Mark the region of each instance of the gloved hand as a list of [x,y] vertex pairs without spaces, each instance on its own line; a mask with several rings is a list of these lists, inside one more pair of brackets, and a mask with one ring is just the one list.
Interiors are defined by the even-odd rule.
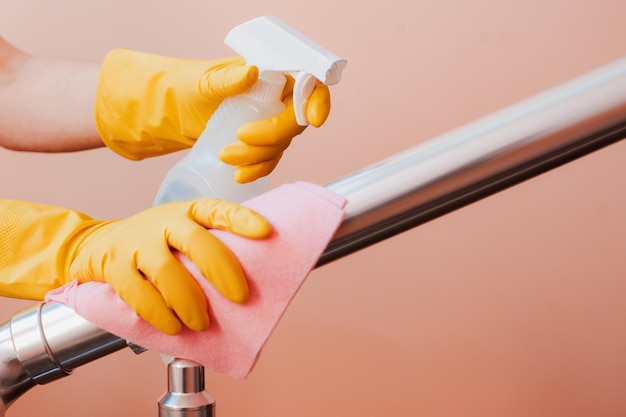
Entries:
[[186,255],[202,273],[226,298],[238,303],[247,301],[248,289],[244,273],[233,253],[205,228],[217,228],[250,238],[265,238],[271,233],[271,225],[259,214],[243,206],[222,200],[203,199],[194,201],[170,203],[154,207],[121,221],[98,221],[78,212],[51,206],[12,200],[0,200],[0,295],[19,298],[42,299],[47,292],[73,280],[80,283],[93,280],[107,282],[119,296],[133,308],[138,315],[167,334],[177,334],[182,330],[181,322],[192,330],[200,331],[208,328],[209,320],[206,298],[200,287],[173,255],[170,249],[175,249]]
[[[95,107],[95,120],[100,137],[107,146],[124,157],[135,160],[164,154],[191,147],[204,129],[207,121],[225,98],[238,95],[250,89],[258,79],[258,69],[254,66],[247,66],[241,56],[210,60],[195,60],[174,58],[121,49],[116,49],[107,54],[102,64],[96,92]],[[247,182],[270,173],[279,161],[283,151],[304,128],[297,125],[290,98],[293,85],[291,81],[285,88],[284,100],[287,110],[277,117],[244,125],[238,134],[242,142],[224,151],[222,158],[228,163],[244,166],[236,172],[236,181]],[[330,111],[330,93],[325,85],[318,82],[306,110],[307,118],[312,125],[319,126],[325,121]]]
[[[292,77],[288,76],[282,99],[286,109],[274,118],[251,122],[244,125],[238,129],[237,134],[239,141],[225,146],[220,152],[219,156],[222,161],[228,164],[238,166],[234,174],[236,182],[245,183],[253,181],[272,172],[277,165],[284,151],[290,144],[293,138],[303,132],[305,127],[297,124],[293,105],[292,95],[294,82]],[[330,111],[330,93],[328,87],[318,80],[306,107],[306,116],[309,123],[315,127],[320,127],[326,120]]]

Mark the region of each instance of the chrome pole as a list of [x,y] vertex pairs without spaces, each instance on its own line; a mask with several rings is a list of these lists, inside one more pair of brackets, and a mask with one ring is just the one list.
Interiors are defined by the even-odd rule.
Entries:
[[[386,239],[618,141],[626,135],[626,57],[542,93],[414,147],[378,163],[328,184],[327,188],[347,198],[346,218],[318,262],[318,267]],[[0,328],[0,413],[22,394],[36,384],[50,382],[68,374],[75,368],[127,346],[126,342],[88,323],[67,307],[54,303],[43,303],[18,314]],[[189,374],[200,378],[196,364],[183,361],[169,368],[172,391],[160,402],[163,413],[182,413],[173,400],[180,398],[199,400],[199,385],[188,385],[193,389],[180,391],[178,381],[186,381]],[[212,414],[214,405],[204,396],[202,406],[193,409]]]
[[22,394],[37,384],[45,384],[71,374],[75,368],[126,347],[126,341],[104,331],[81,317],[71,308],[58,303],[38,303],[17,312],[11,319],[0,328],[0,397],[2,404],[0,415]]
[[402,152],[385,160],[328,184],[327,188],[347,198],[346,218],[319,261],[319,266],[371,245],[559,166],[620,140],[626,136],[626,56],[584,75]]

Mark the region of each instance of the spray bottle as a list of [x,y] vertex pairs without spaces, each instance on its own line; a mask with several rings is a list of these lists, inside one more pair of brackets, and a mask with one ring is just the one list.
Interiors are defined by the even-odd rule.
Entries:
[[218,156],[221,147],[237,141],[236,130],[247,122],[269,118],[279,114],[284,108],[281,98],[286,79],[284,74],[292,75],[295,81],[293,93],[294,109],[298,125],[304,126],[308,124],[305,114],[307,101],[314,88],[316,79],[329,86],[340,82],[341,73],[347,62],[320,46],[277,18],[270,16],[262,16],[235,27],[225,38],[225,44],[243,57],[248,65],[256,65],[259,70],[259,79],[248,93],[225,99],[207,123],[205,129],[192,148],[167,174],[156,196],[155,205],[198,198],[220,198],[236,202],[241,202],[269,190],[267,179],[262,178],[247,184],[236,183],[233,178],[235,167],[221,162]]

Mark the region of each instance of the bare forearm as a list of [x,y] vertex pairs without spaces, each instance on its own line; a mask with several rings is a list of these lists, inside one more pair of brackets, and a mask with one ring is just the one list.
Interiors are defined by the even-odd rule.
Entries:
[[59,152],[81,150],[103,146],[96,129],[93,116],[94,98],[99,70],[99,63],[78,60],[39,58],[33,57],[19,50],[0,38],[0,146],[14,150],[48,152]]

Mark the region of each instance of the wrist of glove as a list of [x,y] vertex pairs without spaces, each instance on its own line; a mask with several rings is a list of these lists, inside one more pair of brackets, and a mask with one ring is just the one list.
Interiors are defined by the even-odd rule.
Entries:
[[[173,58],[133,51],[119,48],[109,52],[102,63],[96,91],[95,106],[95,121],[98,132],[105,145],[126,158],[136,160],[161,155],[191,147],[204,129],[207,122],[224,99],[244,93],[252,87],[258,78],[258,69],[254,66],[248,66],[240,56],[210,60],[194,60]],[[238,141],[224,148],[220,156],[224,162],[238,167],[235,173],[235,181],[248,182],[269,174],[275,167],[293,138],[305,129],[296,123],[291,96],[294,81],[289,77],[283,95],[286,110],[274,118],[248,123],[238,130]],[[330,96],[328,87],[318,81],[305,110],[310,125],[318,127],[324,123],[330,112]]]
[[195,331],[205,330],[209,324],[207,300],[199,285],[184,267],[173,255],[171,250],[175,249],[185,254],[211,283],[229,300],[239,303],[247,301],[248,289],[244,273],[233,253],[206,229],[217,228],[250,238],[261,239],[271,234],[271,225],[259,214],[245,207],[224,200],[204,199],[193,201],[167,204],[154,207],[121,221],[97,221],[81,213],[61,208],[12,200],[0,200],[0,295],[18,298],[41,299],[50,290],[73,280],[107,282],[118,295],[135,310],[138,315],[167,334],[178,334],[184,325]]

